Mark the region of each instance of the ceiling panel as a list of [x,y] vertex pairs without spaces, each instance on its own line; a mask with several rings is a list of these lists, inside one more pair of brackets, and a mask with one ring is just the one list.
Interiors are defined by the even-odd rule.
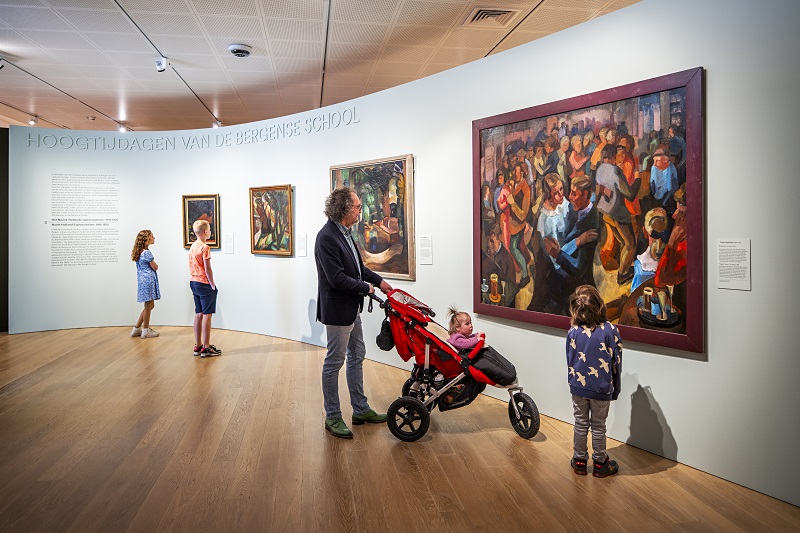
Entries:
[[387,40],[387,45],[406,46],[436,46],[449,32],[449,28],[445,27],[424,27],[404,25],[394,25]]
[[191,12],[189,5],[185,0],[117,0],[127,12],[145,12],[168,13],[183,13],[187,14]]
[[333,2],[332,17],[333,21],[365,22],[378,23],[386,23],[390,21],[398,4],[397,0],[349,0],[345,2]]
[[194,15],[189,15],[157,13],[138,13],[134,20],[141,27],[145,34],[152,35],[162,35],[171,36],[176,35],[195,36],[201,34],[201,29]]
[[264,23],[267,29],[268,35],[270,39],[294,40],[305,41],[324,41],[326,32],[324,21],[304,20],[290,20],[264,19]]
[[0,19],[10,27],[19,30],[23,29],[36,30],[69,31],[73,29],[55,12],[47,8],[23,7],[5,7],[0,12]]
[[440,46],[449,47],[455,47],[478,48],[491,49],[508,33],[507,30],[492,30],[468,28],[452,28],[442,42]]
[[456,63],[461,64],[476,60],[484,57],[486,50],[482,49],[456,48],[439,48],[432,56],[430,61],[436,63]]
[[464,3],[436,2],[428,1],[416,1],[412,0],[404,2],[397,18],[397,23],[401,24],[417,26],[445,26],[450,27],[461,23],[469,10]]
[[85,33],[86,39],[99,49],[105,52],[150,52],[155,56],[153,48],[141,34],[100,33]]
[[200,20],[208,35],[212,37],[226,37],[238,40],[252,38],[261,39],[265,38],[264,33],[260,19],[254,17],[250,18],[244,17],[216,17],[202,16]]
[[321,42],[288,41],[272,41],[271,46],[272,52],[275,57],[279,57],[305,59],[322,59],[324,52],[324,48]]
[[[111,129],[115,122],[105,118],[89,123],[85,118],[94,106],[115,117],[120,114],[143,130],[207,127],[212,119],[206,107],[224,116],[227,124],[252,121],[318,108],[321,92],[325,106],[424,77],[527,42],[631,4],[637,0],[543,0],[505,0],[488,4],[472,0],[333,0],[328,28],[328,0],[19,0],[0,0],[0,50],[8,64],[0,74],[0,109],[16,101],[14,114],[51,111],[65,126],[78,129]],[[525,14],[539,6],[519,28],[511,28],[464,27],[463,22],[476,6],[520,9]],[[234,58],[227,47],[235,43],[251,45],[254,50],[249,58]],[[154,59],[163,52],[173,68],[157,73]],[[327,66],[323,85],[322,65]],[[55,91],[48,82],[66,93]],[[0,127],[7,119],[0,115]]]
[[419,63],[396,62],[380,61],[376,63],[373,73],[376,75],[385,75],[406,76],[414,79],[418,73],[421,67]]
[[339,22],[334,22],[331,26],[331,41],[336,42],[381,44],[384,40],[389,29],[389,25],[375,24],[366,24]]
[[223,3],[218,0],[188,0],[195,12],[203,15],[238,16],[258,16],[259,10],[257,0],[225,0]]
[[429,60],[431,56],[436,49],[435,47],[407,46],[385,46],[381,53],[380,60],[414,62],[421,64]]
[[56,48],[64,50],[94,50],[96,47],[79,33],[72,31],[48,31],[26,30],[18,30],[21,35],[33,43],[43,48]]
[[265,17],[284,19],[314,19],[321,20],[325,18],[325,13],[326,7],[325,2],[318,0],[260,0],[262,11]]
[[[118,10],[114,9],[99,10],[69,9],[61,9],[56,12],[78,31],[87,32],[97,31],[123,33],[136,33],[136,29],[125,15]],[[114,4],[109,1],[105,7],[108,8]]]
[[374,60],[380,54],[381,46],[374,44],[333,43],[329,46],[329,59],[336,60],[353,61],[351,60],[367,61]]
[[561,9],[549,8],[545,6],[534,11],[518,28],[521,31],[544,31],[550,33],[554,33],[588,20],[596,12],[592,10],[574,9]]

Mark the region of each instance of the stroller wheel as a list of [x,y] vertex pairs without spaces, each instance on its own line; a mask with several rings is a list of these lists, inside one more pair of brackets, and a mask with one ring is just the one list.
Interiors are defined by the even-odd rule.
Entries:
[[396,399],[390,406],[387,412],[387,424],[390,430],[395,437],[405,442],[413,442],[424,436],[429,427],[430,421],[430,415],[422,402],[413,397],[407,396]]
[[[408,378],[404,384],[401,390],[401,396],[415,397],[424,403],[425,400],[427,400],[428,395],[423,399],[419,398],[419,396],[411,394],[411,387],[415,381],[413,378]],[[428,412],[432,412],[435,408],[439,400],[435,400],[427,405]]]
[[[540,416],[536,405],[530,396],[521,392],[513,394],[513,400],[509,401],[508,411],[510,420],[513,428],[517,434],[524,438],[528,439],[533,437],[538,433],[540,426]],[[514,407],[515,403],[520,417],[518,418]]]

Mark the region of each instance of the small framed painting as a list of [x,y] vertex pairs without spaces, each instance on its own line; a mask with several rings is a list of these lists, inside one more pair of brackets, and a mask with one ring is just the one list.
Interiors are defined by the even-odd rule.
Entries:
[[291,184],[274,186],[254,187],[249,189],[251,253],[263,255],[293,256],[293,229],[292,188]]
[[219,194],[210,194],[206,195],[182,195],[182,202],[184,248],[189,248],[197,239],[192,227],[194,222],[198,220],[205,220],[210,224],[211,236],[206,242],[210,248],[216,249],[220,248],[219,230]]

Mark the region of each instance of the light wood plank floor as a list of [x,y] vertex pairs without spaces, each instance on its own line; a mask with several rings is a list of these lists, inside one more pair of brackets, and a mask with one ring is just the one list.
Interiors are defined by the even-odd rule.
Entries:
[[[214,330],[213,341],[225,351],[220,358],[193,358],[191,328],[164,327],[158,339],[130,339],[127,328],[102,328],[0,336],[0,531],[142,531],[366,531],[800,531],[799,508],[612,440],[609,451],[622,467],[619,475],[605,479],[574,476],[569,466],[572,426],[543,416],[541,433],[529,442],[518,437],[509,425],[506,403],[483,396],[462,410],[434,412],[429,433],[417,443],[401,443],[382,424],[356,427],[353,441],[335,439],[324,432],[320,377],[323,349],[285,340],[237,332]],[[383,410],[397,397],[407,372],[369,361],[365,366],[365,383],[372,405]],[[341,391],[347,405],[343,371]]]

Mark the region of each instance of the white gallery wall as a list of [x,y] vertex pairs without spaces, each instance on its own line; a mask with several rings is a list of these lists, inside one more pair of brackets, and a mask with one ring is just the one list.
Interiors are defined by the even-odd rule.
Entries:
[[[796,32],[800,2],[789,0],[715,2],[711,0],[647,1],[517,48],[407,85],[334,106],[280,119],[214,130],[118,134],[12,127],[10,170],[10,332],[132,324],[138,314],[135,268],[129,258],[134,237],[141,228],[153,229],[162,295],[153,313],[153,324],[191,325],[193,311],[181,225],[181,194],[219,194],[223,246],[233,238],[233,253],[214,251],[211,259],[220,291],[215,327],[259,333],[323,345],[324,329],[315,322],[316,277],[313,255],[314,236],[324,222],[323,201],[329,190],[329,166],[413,153],[416,234],[433,237],[433,265],[417,265],[417,282],[392,282],[444,313],[449,304],[471,307],[472,223],[471,124],[473,120],[701,66],[705,68],[706,353],[700,355],[628,342],[625,348],[622,397],[613,406],[608,425],[610,436],[798,505],[800,501],[798,446],[800,355],[794,341],[798,251],[794,231],[800,184],[791,164],[797,151],[800,40]],[[113,176],[119,192],[117,260],[92,266],[51,265],[53,174]],[[476,328],[517,366],[520,381],[545,415],[571,422],[572,418],[564,357],[564,331],[477,315]],[[307,254],[285,259],[250,255],[248,187],[287,184],[294,186],[295,236],[308,238]],[[728,238],[752,239],[752,291],[717,290],[716,241]],[[379,328],[380,313],[363,315],[370,358],[402,367],[396,352],[380,352],[371,340]],[[350,123],[314,132],[325,116],[334,121],[350,112]],[[268,139],[272,126],[291,123],[292,137]],[[121,138],[128,150],[100,148]],[[565,442],[564,468],[572,451]],[[501,398],[504,391],[486,391]]]

